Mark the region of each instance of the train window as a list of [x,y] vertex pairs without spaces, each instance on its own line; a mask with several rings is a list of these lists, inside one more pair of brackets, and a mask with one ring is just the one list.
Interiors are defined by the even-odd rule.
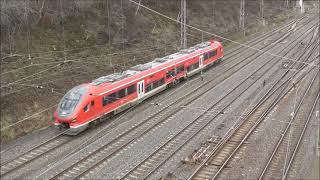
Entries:
[[198,62],[194,64],[194,69],[200,68],[199,67],[199,62]]
[[124,89],[120,89],[122,90],[118,91],[118,98],[122,98],[126,96],[126,90]]
[[190,72],[191,70],[191,65],[187,67],[187,72]]
[[187,68],[188,73],[189,72],[194,70],[198,68],[199,68],[199,62],[198,62],[194,64],[193,64],[188,67]]
[[169,78],[175,76],[175,71],[173,70],[171,70],[167,72],[166,77]]
[[117,93],[113,93],[107,96],[104,96],[103,99],[103,106],[104,106],[113,102],[117,100],[118,98],[118,93],[116,92]]
[[130,86],[127,88],[127,95],[129,95],[135,92],[136,90],[136,85],[135,84]]
[[216,50],[210,52],[210,57],[212,57],[216,55]]
[[163,78],[159,79],[161,80],[155,81],[154,82],[149,84],[149,85],[146,86],[146,92],[148,92],[161,86],[164,84],[165,84],[165,79]]
[[91,101],[91,106],[94,106],[94,101]]
[[107,105],[109,103],[108,98],[108,96],[104,96],[103,99],[103,106]]
[[83,109],[84,112],[88,112],[90,109],[90,105],[88,103]]
[[75,109],[79,103],[83,94],[87,92],[87,88],[83,86],[80,85],[70,90],[63,98],[59,104],[58,114],[62,117],[70,117],[73,113]]
[[147,85],[145,91],[146,93],[152,90],[152,83],[151,83]]
[[179,66],[177,69],[177,74],[178,74],[183,71],[184,71],[184,66],[182,65],[183,66]]
[[211,58],[209,57],[209,53],[205,53],[204,58],[204,60]]
[[110,103],[114,102],[118,100],[118,94],[116,91],[114,94],[113,92],[110,96],[109,94],[109,99]]
[[162,79],[159,80],[159,86],[163,85],[164,83],[165,85],[165,81],[163,77]]
[[155,81],[153,84],[153,89],[155,89],[159,87],[160,86],[160,82],[159,81]]

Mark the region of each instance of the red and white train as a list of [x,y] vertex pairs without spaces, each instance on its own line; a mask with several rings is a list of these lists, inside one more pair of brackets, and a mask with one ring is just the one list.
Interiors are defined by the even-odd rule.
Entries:
[[140,64],[130,68],[124,72],[112,74],[107,76],[103,76],[90,82],[75,87],[68,92],[62,99],[54,113],[55,125],[61,129],[68,129],[66,134],[75,135],[84,130],[95,121],[106,115],[113,115],[118,113],[149,97],[162,91],[174,84],[203,70],[205,68],[221,60],[224,54],[222,44],[217,41],[211,40],[180,51],[162,58],[157,58],[152,61],[145,64]]

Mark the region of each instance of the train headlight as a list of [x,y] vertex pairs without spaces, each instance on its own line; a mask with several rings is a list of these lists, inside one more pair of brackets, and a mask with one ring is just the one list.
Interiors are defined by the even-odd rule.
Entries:
[[70,121],[73,123],[76,122],[76,119],[74,119]]

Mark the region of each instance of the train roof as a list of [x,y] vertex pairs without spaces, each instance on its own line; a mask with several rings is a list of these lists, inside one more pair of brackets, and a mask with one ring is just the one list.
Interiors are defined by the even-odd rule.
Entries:
[[150,62],[143,64],[139,64],[129,68],[128,70],[100,77],[94,80],[88,84],[93,88],[89,88],[95,92],[91,93],[98,94],[103,94],[113,90],[113,89],[122,85],[118,83],[123,83],[124,85],[128,84],[135,79],[144,77],[152,72],[156,71],[162,67],[170,66],[174,63],[179,63],[185,60],[185,58],[190,57],[197,55],[205,50],[209,48],[215,48],[219,47],[222,43],[215,41],[207,41],[209,42],[204,42],[196,45],[187,49],[183,49],[175,53],[161,58],[157,58]]

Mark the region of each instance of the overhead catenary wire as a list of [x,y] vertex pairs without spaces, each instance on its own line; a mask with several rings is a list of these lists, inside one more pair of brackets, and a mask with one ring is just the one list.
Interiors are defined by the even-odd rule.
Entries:
[[[70,76],[68,76],[58,79],[50,81],[46,81],[45,83],[38,83],[38,85],[29,85],[30,87],[34,87],[39,89],[39,87],[45,85],[43,84],[47,84],[61,79],[70,78]],[[33,79],[29,79],[25,81],[23,82],[26,82],[33,81],[38,79],[45,78],[43,77],[37,77]],[[2,94],[2,96],[11,95],[9,94],[15,93],[20,91],[20,90],[16,90],[18,91],[15,91],[11,93],[11,92],[6,94]],[[101,65],[106,65],[102,63],[89,62],[84,62],[87,63]],[[24,90],[28,88],[26,88],[22,88],[21,90]],[[144,56],[144,58],[148,57],[150,56]],[[75,61],[71,61],[70,59],[70,62],[77,62]],[[71,76],[74,77],[79,75],[73,75],[75,76]],[[58,72],[60,71],[56,72],[54,73],[60,73]],[[18,86],[20,85],[18,84],[17,84]],[[137,60],[139,59],[134,59]],[[79,66],[78,68],[80,68]],[[51,73],[50,75],[52,75]]]
[[[22,88],[22,89],[12,92],[0,95],[3,96],[1,97],[5,96],[15,93],[19,92],[20,91],[28,89],[29,88]],[[90,63],[101,65],[105,65],[105,64],[90,62],[83,62],[86,63]],[[26,81],[28,81],[37,80],[35,79],[43,78],[43,76],[41,77],[37,77],[33,79],[29,80]],[[76,62],[78,61],[70,60],[68,61],[72,62]],[[154,48],[147,49],[145,50],[150,50],[156,48],[155,46]],[[55,80],[51,81],[49,81],[50,82],[57,81]],[[146,56],[143,56],[143,58],[146,58]],[[65,78],[61,78],[64,79],[68,77],[63,77]],[[66,61],[63,61],[60,63],[64,62]],[[48,81],[47,80],[46,85],[48,82]],[[166,46],[165,46],[163,47],[168,47]],[[139,60],[137,59],[136,59],[134,60]],[[41,83],[39,84],[44,84],[42,83]]]
[[33,74],[29,76],[27,76],[23,78],[17,80],[9,83],[0,87],[0,88],[4,88],[8,87],[13,84],[21,81],[26,79],[30,77],[33,77],[34,76],[42,73],[53,69],[59,66],[61,66],[61,62],[60,64],[53,66],[50,67],[38,72]]
[[[48,51],[48,53],[47,52],[43,53],[46,54],[50,55],[49,53],[58,53],[69,52],[78,50],[82,50],[87,49],[100,47],[101,46],[102,49],[105,45],[104,43],[104,45],[98,45],[90,46],[79,48],[66,50],[58,51]],[[37,57],[33,57],[33,60],[37,59],[41,59],[56,60],[56,59],[52,57],[38,56]],[[21,63],[25,61],[18,60],[20,61],[16,61],[15,63]],[[116,43],[112,43],[115,44],[119,44],[123,42],[118,42]],[[107,55],[112,55],[112,54],[111,52],[110,54]],[[117,55],[117,53],[113,53],[114,54]],[[24,56],[26,55],[21,55]]]
[[[101,65],[106,66],[106,64],[93,62],[86,62],[71,60],[66,61],[68,62],[79,63],[90,64]],[[24,82],[31,81],[44,78],[45,77],[47,76],[45,76],[37,77],[33,79],[28,79],[28,77],[32,77],[35,75],[31,75],[22,79],[26,81]],[[5,86],[2,87],[8,87],[8,88],[16,84],[18,80],[10,84],[10,86],[3,85]],[[117,64],[113,64],[113,66],[124,67],[120,65],[122,64],[121,63]],[[149,56],[143,56],[143,58],[141,59],[135,59],[135,61],[137,60],[141,60],[147,57],[153,56],[151,55]],[[6,93],[8,94],[4,94],[7,95],[12,94],[10,93]],[[64,78],[70,78],[70,76],[66,77]],[[57,73],[61,71],[59,71],[54,72]],[[35,74],[41,73],[42,72],[39,72]],[[134,61],[130,61],[128,62],[132,62]],[[62,63],[58,64],[61,65],[61,64]],[[52,74],[49,75],[52,76]],[[19,91],[14,91],[17,92]],[[108,64],[107,66],[109,66]],[[26,80],[27,79],[29,80]],[[20,80],[19,81],[20,83]]]
[[[142,52],[150,50],[155,49],[165,48],[169,46],[170,47],[177,47],[174,45],[170,45],[166,44],[163,46],[155,46],[153,47],[149,46],[145,46],[148,47],[143,49],[139,48],[140,49],[126,51],[124,54],[126,55],[131,54],[138,52]],[[1,75],[6,74],[8,73],[17,71],[21,69],[36,66],[50,64],[58,63],[59,61],[54,61],[56,62],[49,62],[33,64],[24,66],[14,70],[11,70],[1,73]],[[108,57],[106,56],[122,56],[121,52],[117,53],[109,53],[102,56]],[[79,59],[85,59],[88,57],[82,57],[80,58],[76,58]],[[49,59],[51,58],[47,58],[41,57],[43,59]],[[96,55],[98,56],[90,56],[92,57],[96,57],[101,55]],[[62,62],[66,62],[64,61],[60,61],[62,63]],[[33,59],[35,59],[34,57]]]
[[[103,62],[99,63],[95,62],[85,62],[72,60],[68,60],[65,62],[63,63],[70,63],[68,62],[75,63],[80,63],[89,64],[100,65],[112,67],[125,67],[121,65],[122,63],[115,64],[109,65],[104,64]],[[18,85],[18,86],[22,84],[18,84],[16,80],[15,82],[10,83],[9,82],[10,86]],[[40,78],[41,79],[45,77],[37,77],[33,79],[29,79],[26,81],[31,81],[36,80]],[[29,76],[29,77],[33,77],[33,75]],[[5,84],[4,87],[7,87]],[[27,77],[25,78],[23,79],[25,80]],[[61,65],[61,61],[60,64],[58,65]],[[84,67],[88,68],[87,66]],[[147,56],[146,56],[144,57],[149,57]],[[138,59],[137,59],[135,60],[140,60]],[[133,62],[131,61],[130,61],[128,62]],[[70,70],[68,69],[67,69],[68,71]],[[68,78],[67,76],[66,78]],[[19,81],[20,83],[20,80]]]
[[[261,52],[265,54],[283,59],[294,62],[299,62],[307,65],[311,65],[308,63],[306,63],[301,61],[297,61],[293,59],[275,54],[268,52],[266,52],[262,50],[252,46],[245,44],[239,42],[214,33],[209,32],[196,27],[188,24],[185,24],[187,27],[204,33],[212,36],[217,37],[224,40],[229,41],[235,44],[257,51]],[[179,21],[166,15],[148,7],[142,4],[140,4],[140,8],[141,7],[160,16],[164,17],[179,24],[183,23]],[[138,5],[138,3],[132,0],[127,0],[129,1],[137,5]]]
[[[76,48],[64,50],[60,50],[50,51],[30,53],[32,55],[30,56],[39,55],[49,55],[57,53],[62,53],[76,51],[88,49],[97,48],[105,48],[106,44],[103,44],[101,45],[86,46],[84,47]],[[136,43],[134,42],[137,42],[141,39],[134,39],[125,43],[128,44],[135,45]],[[109,45],[114,45],[121,44],[119,45],[123,44],[123,41],[118,41],[120,42],[109,43]],[[18,54],[19,58],[20,57],[28,56],[30,54]],[[32,57],[32,59],[44,58],[44,56],[35,56],[37,57]],[[2,61],[9,56],[5,56],[4,58],[3,56],[1,61]],[[22,62],[24,61],[20,61],[18,62]],[[175,33],[170,33],[173,34]],[[187,34],[190,35],[192,34]],[[55,58],[50,58],[53,59]],[[27,60],[29,60],[28,58]]]
[[[64,60],[66,61],[61,61],[60,63],[74,62],[78,62],[74,60]],[[0,87],[0,88],[7,87],[10,85],[11,85],[16,82],[11,82],[13,83],[7,83],[9,84]],[[31,76],[33,76],[37,74],[42,73],[43,72],[40,72],[36,73],[27,77],[23,78],[23,80]],[[23,69],[23,66],[22,68],[21,68],[14,70],[6,72],[5,73],[13,72],[17,70]],[[34,65],[29,65],[25,67],[24,68],[32,67]],[[135,50],[137,51],[133,51],[135,52],[142,52],[142,50]],[[54,62],[51,64],[55,64],[59,62]],[[111,53],[113,54],[109,54],[112,55],[117,54],[115,53]],[[42,65],[48,64],[50,63],[45,63]],[[149,49],[144,49],[147,50],[153,49],[151,48]],[[34,64],[37,65],[41,65],[40,63],[38,64]],[[167,47],[167,45],[163,46],[166,47]],[[132,51],[131,51],[132,54],[134,52]],[[157,47],[159,46],[155,47],[155,48],[159,48]],[[58,66],[61,64],[56,65]],[[173,44],[172,48],[174,46]],[[18,81],[20,81],[19,79]],[[121,54],[120,55],[121,57]]]
[[[95,48],[102,47],[102,48],[106,46],[107,45],[104,44],[100,45],[96,45],[88,46],[77,48],[63,50],[47,51],[43,52],[39,52],[29,53],[32,55],[49,55],[53,53],[60,53],[76,51],[82,50]],[[110,43],[114,45],[121,44],[122,44],[122,40],[121,42]],[[28,54],[19,54],[19,56],[28,56]],[[139,39],[134,39],[133,42],[137,41]],[[36,56],[38,57],[34,57],[37,58],[43,58],[40,56],[41,57]],[[3,57],[2,60],[2,62],[4,58],[5,58],[7,57]],[[129,44],[131,44],[130,42]]]
[[[59,62],[59,64],[55,66],[47,68],[47,69],[41,71],[34,74],[15,81],[2,86],[0,87],[2,88],[11,86],[22,80],[25,80],[36,75],[49,70],[57,66],[59,66],[65,63],[79,63],[90,64],[101,65],[105,66],[107,65],[103,63],[91,62],[85,62],[73,60],[66,60],[68,61],[63,61]],[[125,67],[124,65],[120,65],[124,63],[119,63],[115,64],[109,65],[106,66],[113,67]],[[136,59],[126,62],[133,62],[138,60],[142,60],[148,57],[152,57],[152,55],[148,55],[150,56],[143,56],[143,58]],[[40,79],[37,77],[35,78],[30,80],[26,80],[29,81],[36,79]],[[41,78],[45,78],[44,77],[40,77]],[[49,63],[44,63],[47,64]]]
[[[23,67],[18,68],[13,70],[11,70],[1,73],[1,75],[2,75],[18,71],[23,69],[32,67],[37,66],[47,65],[61,63],[74,62],[80,61],[79,59],[87,60],[87,57],[82,57],[80,58],[71,59],[67,60],[51,62],[41,63],[27,65]],[[137,52],[142,52],[155,49],[158,49],[158,47],[151,47],[153,48],[149,48],[136,50],[126,52],[125,54],[129,54]],[[104,57],[111,56],[117,56],[117,54],[115,53],[111,53],[109,54],[103,55]],[[99,55],[95,56],[92,56],[88,58],[97,57],[101,55]],[[165,45],[164,47],[166,47]]]
[[[46,54],[57,53],[61,53],[61,52],[63,53],[72,51],[81,50],[87,49],[89,48],[102,47],[106,45],[93,45],[95,46],[90,46],[78,48],[70,49],[66,50],[54,51],[38,52],[25,54],[19,54],[19,56],[23,56],[36,55]],[[121,42],[111,43],[112,44],[122,44],[123,42],[122,40]],[[31,59],[35,60],[33,59],[42,58],[40,57],[34,57]],[[134,42],[138,40],[139,39],[136,39],[134,40],[131,41]],[[3,60],[5,58],[7,58],[5,57],[3,58],[1,59]],[[189,33],[188,35],[190,35]],[[21,62],[20,60],[19,62]]]
[[[77,61],[71,60],[67,60],[65,61],[61,61],[61,63],[72,62],[72,61],[75,62]],[[18,70],[23,69],[23,67],[15,70],[14,70],[6,72],[5,73],[13,72]],[[0,88],[7,87],[9,85],[11,85],[9,84],[11,83],[7,84],[7,86],[5,85],[0,87]],[[25,67],[24,68],[32,67],[34,65],[29,65]],[[111,53],[113,54],[108,54],[110,55],[114,55],[117,53]],[[57,62],[53,62],[52,64],[59,63]],[[35,64],[35,66],[38,65],[42,65],[40,64]],[[168,45],[163,46],[166,48],[167,46]],[[140,53],[142,50],[139,50]],[[44,64],[48,64],[50,63],[46,63]],[[138,50],[135,51],[138,52]],[[149,49],[144,49],[147,50]],[[11,82],[14,83],[16,82]],[[156,46],[155,48],[157,48]],[[36,74],[38,74],[37,72]],[[33,76],[32,74],[31,76]],[[24,77],[23,79],[25,79]]]
[[52,92],[59,93],[57,94],[64,95],[64,94],[57,91],[68,91],[65,89],[60,89],[46,86],[35,84],[20,84],[16,83],[15,85],[20,86],[28,87],[44,90],[50,90]]
[[59,104],[55,104],[38,112],[22,119],[23,120],[18,121],[7,126],[1,128],[0,131],[3,131],[14,126],[23,122],[30,119],[30,118],[35,117],[35,116],[47,111],[57,106]]
[[[76,62],[87,63],[93,63],[91,62],[81,62],[79,59],[78,61],[76,60],[80,58],[76,58],[75,60],[68,60],[56,62],[50,63],[38,64],[34,64],[39,66],[42,65],[46,65],[59,63],[57,65],[50,67],[39,72],[33,74],[29,76],[23,78],[9,83],[0,87],[1,88],[7,87],[17,82],[21,82],[19,81],[24,80],[30,77],[32,77],[36,75],[47,71],[55,67],[60,66],[65,63],[71,62],[75,62],[76,64]],[[146,51],[148,50],[157,49],[157,47],[153,47],[155,48],[145,49]],[[28,65],[27,67],[23,67],[26,68],[30,67],[33,65]],[[11,70],[13,71],[9,71],[12,72],[16,70]],[[24,69],[22,68],[18,70]],[[135,51],[138,52],[138,50]],[[84,59],[86,58],[81,58]],[[98,64],[100,63],[95,63]],[[10,72],[5,72],[8,73]],[[104,63],[103,65],[105,65]],[[140,51],[141,53],[141,50]]]
[[[75,75],[69,76],[65,76],[61,78],[52,80],[51,81],[47,81],[42,83],[37,83],[40,85],[45,85],[53,82],[62,80],[68,78],[79,77],[77,76],[88,74],[85,72],[78,72],[80,73]],[[30,87],[25,87],[27,88],[23,88],[10,92],[2,94],[4,93],[1,93],[1,97],[7,96],[12,94],[17,93],[21,91],[22,91],[32,88]],[[74,68],[72,69],[79,69],[80,67],[81,66]],[[29,80],[25,81],[27,82],[31,81]],[[31,80],[35,80],[37,79],[33,79]]]

